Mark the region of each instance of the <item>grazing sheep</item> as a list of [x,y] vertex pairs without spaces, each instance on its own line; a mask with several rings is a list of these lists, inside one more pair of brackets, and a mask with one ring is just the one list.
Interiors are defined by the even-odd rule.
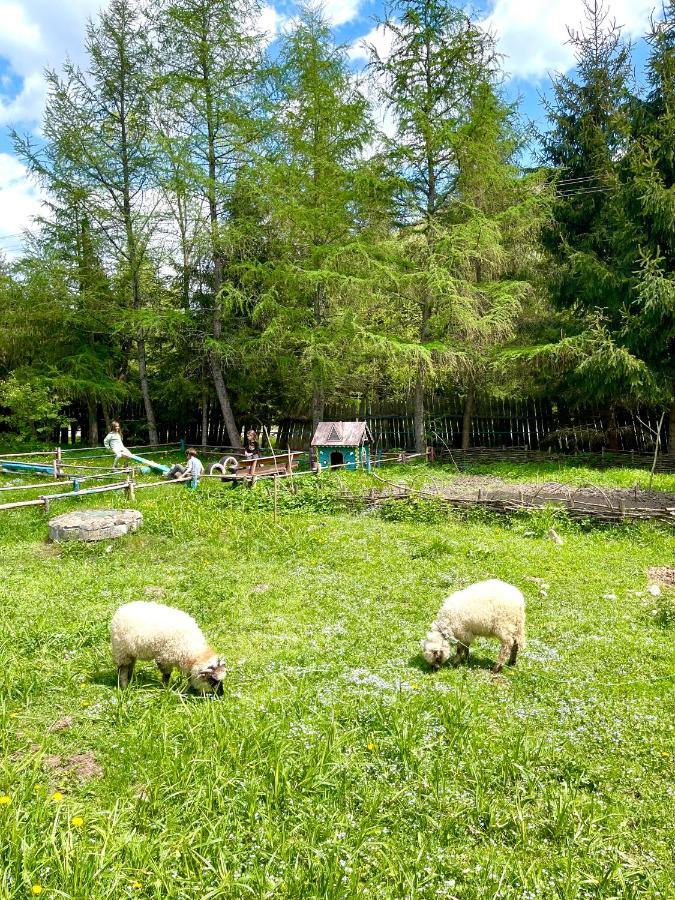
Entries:
[[153,602],[138,601],[124,605],[116,611],[111,623],[112,656],[118,670],[119,685],[123,688],[128,685],[136,660],[154,660],[161,671],[164,683],[168,683],[172,670],[177,667],[188,676],[193,687],[202,692],[210,690],[222,692],[225,669],[224,661],[211,649],[197,623],[192,617],[180,610]]
[[474,584],[449,596],[444,602],[425,639],[421,642],[424,658],[436,670],[450,658],[451,644],[456,644],[456,654],[452,660],[453,667],[468,660],[470,646],[476,636],[495,637],[501,641],[501,651],[492,672],[499,673],[508,659],[508,665],[515,665],[518,651],[525,646],[525,604],[523,595],[516,587],[496,579],[492,579]]

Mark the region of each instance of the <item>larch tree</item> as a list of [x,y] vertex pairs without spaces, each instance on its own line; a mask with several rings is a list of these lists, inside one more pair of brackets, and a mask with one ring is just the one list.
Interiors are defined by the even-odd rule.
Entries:
[[148,373],[147,338],[148,309],[142,286],[142,270],[149,262],[149,249],[156,220],[153,187],[152,146],[148,108],[151,50],[147,34],[147,25],[133,0],[113,0],[96,22],[88,26],[86,46],[89,62],[87,71],[67,61],[62,76],[53,71],[46,73],[49,91],[43,126],[46,143],[45,154],[31,154],[33,160],[40,159],[39,171],[62,187],[68,183],[86,202],[88,223],[108,240],[107,265],[119,274],[124,301],[118,308],[120,326],[128,330],[122,341],[127,358],[133,340],[136,346],[140,390],[143,400],[150,442],[158,443],[158,435]]
[[[396,131],[385,144],[400,186],[395,209],[402,272],[394,302],[408,317],[406,339],[417,347],[413,373],[415,447],[419,453],[425,449],[425,398],[434,380],[469,386],[479,370],[487,348],[503,342],[511,333],[527,285],[514,261],[529,227],[535,240],[542,214],[536,188],[519,182],[508,144],[508,114],[496,96],[496,59],[493,38],[469,19],[464,11],[439,0],[398,0],[381,26],[390,38],[390,51],[383,57],[371,48],[371,67]],[[467,427],[471,414],[469,395]]]
[[183,181],[192,195],[202,198],[208,210],[207,236],[211,261],[210,335],[204,342],[211,374],[231,445],[237,449],[242,444],[224,374],[224,363],[228,350],[223,334],[228,240],[226,208],[236,180],[237,170],[248,156],[255,131],[252,92],[260,59],[261,36],[255,28],[257,4],[234,0],[168,0],[162,6],[156,25],[157,40],[163,64],[159,79],[163,102],[170,103],[173,123],[164,141],[174,140],[171,154],[177,178]]
[[321,13],[311,8],[303,9],[293,30],[284,38],[275,69],[273,101],[270,112],[272,123],[266,143],[266,156],[263,166],[268,207],[267,224],[270,237],[270,258],[260,267],[264,288],[255,312],[255,321],[262,329],[262,344],[278,357],[279,364],[296,370],[297,391],[310,399],[314,427],[323,418],[329,385],[334,394],[358,351],[354,320],[358,319],[360,282],[346,260],[362,229],[368,198],[368,165],[363,155],[371,134],[366,100],[354,81],[345,48],[335,45],[330,29]]
[[462,449],[469,447],[476,394],[498,391],[501,378],[500,353],[503,347],[514,339],[527,305],[541,303],[544,288],[540,273],[542,253],[542,232],[550,220],[552,195],[540,172],[522,173],[516,162],[523,143],[513,108],[502,101],[491,83],[482,82],[474,93],[467,122],[456,134],[457,172],[454,203],[449,209],[447,219],[453,242],[460,238],[464,251],[464,291],[472,296],[475,319],[469,335],[470,345],[460,382],[465,392],[462,438]]

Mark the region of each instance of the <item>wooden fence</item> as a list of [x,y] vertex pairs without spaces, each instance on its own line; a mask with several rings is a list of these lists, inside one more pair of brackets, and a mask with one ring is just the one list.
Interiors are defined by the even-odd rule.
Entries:
[[[573,409],[552,401],[539,399],[500,399],[487,397],[477,400],[470,428],[471,447],[500,448],[517,447],[566,453],[599,451],[608,444],[609,422],[607,412],[590,407]],[[414,446],[414,423],[409,404],[403,402],[374,404],[361,403],[326,407],[325,420],[366,419],[379,450],[410,449]],[[159,443],[185,441],[198,445],[224,446],[230,444],[218,405],[209,400],[205,419],[200,408],[191,409],[186,416],[164,420],[161,408],[157,410]],[[433,394],[427,401],[426,433],[428,444],[440,450],[461,448],[464,408],[464,399],[457,395]],[[660,414],[658,410],[644,409],[637,412],[618,409],[614,426],[617,449],[644,453],[653,449],[654,435]],[[238,422],[243,431],[250,426],[260,430],[263,424],[272,432],[278,430],[278,445],[284,449],[307,449],[313,433],[309,417],[289,416],[274,420],[266,410],[258,416],[253,409],[248,416],[239,415]],[[133,402],[117,413],[125,425],[125,438],[133,443],[143,443],[147,438],[142,405]],[[54,435],[54,443],[71,444],[74,436],[66,428]],[[662,451],[666,453],[675,450],[667,446],[668,420],[666,416],[662,431]],[[103,437],[105,425],[99,421],[99,438]]]

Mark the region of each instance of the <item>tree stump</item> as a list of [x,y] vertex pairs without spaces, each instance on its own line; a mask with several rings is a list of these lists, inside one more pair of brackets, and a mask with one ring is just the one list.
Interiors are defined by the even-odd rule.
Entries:
[[108,509],[104,510],[88,510],[64,514],[51,519],[49,523],[49,538],[53,541],[94,541],[114,539],[135,531],[143,524],[142,514],[138,511],[131,509]]

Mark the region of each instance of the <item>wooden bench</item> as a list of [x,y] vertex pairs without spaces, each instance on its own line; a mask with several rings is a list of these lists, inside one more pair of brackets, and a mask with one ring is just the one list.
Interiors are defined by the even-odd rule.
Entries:
[[303,451],[291,451],[273,456],[258,457],[251,459],[238,459],[234,457],[230,457],[211,466],[209,470],[210,475],[221,474],[221,481],[236,484],[242,482],[252,485],[258,478],[275,477],[286,477],[298,468]]

